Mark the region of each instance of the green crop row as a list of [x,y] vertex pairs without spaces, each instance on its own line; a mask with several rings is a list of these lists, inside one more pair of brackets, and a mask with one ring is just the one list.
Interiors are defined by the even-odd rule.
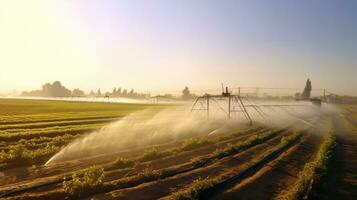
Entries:
[[79,125],[91,124],[100,123],[110,122],[115,120],[119,118],[100,118],[98,119],[73,120],[57,121],[49,122],[29,123],[12,124],[6,125],[0,125],[0,130],[5,130],[14,129],[19,130],[39,128],[47,128],[59,126]]
[[227,147],[220,149],[216,149],[213,153],[213,157],[216,158],[220,159],[224,157],[238,153],[249,148],[258,144],[260,144],[273,137],[282,131],[283,130],[278,129],[276,130],[274,130],[259,134],[260,135],[254,135],[249,138],[245,141],[237,144],[228,144]]
[[59,135],[67,134],[71,134],[71,135],[83,133],[92,131],[100,128],[104,126],[106,124],[87,124],[85,125],[61,126],[57,126],[53,127],[37,129],[13,129],[5,131],[0,131],[0,140],[5,141],[17,141],[23,139],[30,139],[43,136],[46,137],[55,137]]
[[174,155],[182,152],[194,150],[199,148],[213,144],[219,143],[219,142],[233,138],[239,135],[244,135],[259,130],[259,128],[253,128],[245,131],[239,132],[237,133],[224,136],[214,137],[203,136],[201,137],[191,138],[184,140],[180,146],[166,150],[162,151],[158,151],[156,148],[146,149],[144,151],[142,155],[135,158],[129,159],[125,159],[120,157],[116,159],[115,164],[115,166],[120,167],[127,167],[132,166],[137,163],[142,162],[148,161],[156,159]]
[[[23,145],[26,149],[31,150],[37,149],[39,148],[43,148],[48,144],[58,146],[62,146],[67,144],[75,139],[80,137],[81,135],[82,134],[72,135],[68,134],[64,134],[64,135],[53,137],[42,137],[30,139],[29,140],[23,139],[16,141],[16,145],[20,144]],[[11,144],[5,147],[2,147],[2,150],[6,152],[13,146],[15,145]]]
[[302,171],[298,174],[298,178],[293,186],[286,195],[286,199],[293,200],[297,200],[304,199],[309,196],[309,195],[313,189],[313,185],[318,183],[321,179],[321,178],[327,174],[334,156],[334,151],[336,144],[336,136],[333,130],[330,130],[328,134],[325,137],[321,145],[315,158],[310,162],[306,163]]
[[58,152],[61,148],[61,147],[53,145],[48,144],[43,148],[35,150],[28,150],[24,145],[20,144],[16,145],[12,145],[7,153],[1,151],[0,156],[0,163],[4,163],[7,165],[16,164],[14,165],[33,164],[38,162],[42,162],[44,159],[48,159],[51,156]]
[[78,173],[73,173],[70,180],[68,180],[64,179],[63,184],[63,188],[66,194],[67,194],[71,197],[76,198],[80,198],[84,196],[92,191],[96,190],[98,188],[102,187],[103,183],[103,180],[105,176],[104,171],[104,169],[96,166],[93,166],[86,169],[80,171],[81,177]]
[[[218,177],[214,178],[207,178],[203,179],[201,178],[194,180],[192,184],[188,187],[184,189],[178,191],[171,194],[170,199],[181,200],[194,200],[205,199],[204,196],[207,192],[211,190],[221,183],[225,182],[227,177]],[[295,133],[289,136],[283,136],[280,143],[277,146],[273,147],[269,150],[267,150],[257,157],[261,158],[266,156],[273,151],[273,150],[278,149],[287,144],[287,142],[295,141],[299,136],[300,138],[301,133],[297,132],[295,132]],[[228,155],[228,152],[233,153],[237,153],[236,150],[231,150],[234,149],[240,149],[243,147],[249,148],[249,144],[257,144],[254,140],[260,141],[262,140],[255,138],[257,139],[254,139],[248,140],[241,144],[240,147],[233,145],[229,145],[229,147],[225,150],[222,152],[226,152],[223,155]],[[215,154],[213,155],[222,155],[222,154],[213,153]],[[217,151],[221,152],[221,150]]]
[[[159,170],[154,170],[147,168],[133,176],[126,177],[113,181],[107,183],[103,183],[94,190],[77,190],[77,192],[71,192],[72,190],[65,189],[67,195],[74,196],[79,196],[83,197],[97,192],[104,192],[109,191],[114,189],[131,187],[136,185],[150,181],[154,181],[159,179],[163,179],[169,177],[178,173],[180,173],[181,168],[172,167],[172,168],[163,169]],[[188,139],[182,143],[181,147],[177,148],[174,150],[160,152],[155,149],[150,149],[146,151],[143,155],[137,158],[133,159],[118,158],[114,164],[118,167],[130,167],[135,165],[140,161],[146,161],[151,159],[155,159],[163,155],[170,154],[167,152],[171,152],[173,154],[178,152],[178,148],[181,151],[186,151],[195,149],[203,146],[209,144],[211,144],[215,141],[219,141],[231,138],[232,135],[228,136],[213,138],[201,137],[203,138]],[[191,165],[187,165],[193,167],[192,169],[199,167],[195,161],[191,161]],[[64,182],[63,187],[68,187],[68,182]],[[210,157],[213,161],[215,156],[215,155],[212,153]],[[269,135],[278,133],[273,131],[268,133]],[[265,138],[265,134],[263,132],[262,137]],[[246,148],[250,148],[247,145]]]

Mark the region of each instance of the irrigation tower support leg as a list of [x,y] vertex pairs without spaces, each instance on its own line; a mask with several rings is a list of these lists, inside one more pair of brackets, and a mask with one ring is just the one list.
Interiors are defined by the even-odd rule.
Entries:
[[194,108],[198,101],[200,97],[197,97],[191,109],[191,113],[194,109]]
[[243,108],[243,110],[249,120],[249,124],[252,125],[253,123],[251,118],[243,102],[242,101],[240,96],[238,96],[238,99],[241,104]]

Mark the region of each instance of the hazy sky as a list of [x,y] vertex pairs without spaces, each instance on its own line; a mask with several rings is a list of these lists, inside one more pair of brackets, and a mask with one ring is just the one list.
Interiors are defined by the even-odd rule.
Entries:
[[132,88],[143,91],[150,90],[178,90],[186,85],[196,89],[209,89],[220,88],[221,81],[230,86],[295,87],[302,87],[307,78],[312,78],[313,88],[327,88],[337,93],[357,95],[357,1],[353,0],[269,0],[236,0],[232,1],[214,0],[96,0],[60,0],[56,1],[48,0],[0,0],[0,93],[15,90],[39,89],[43,83],[58,80],[71,89],[78,87],[86,90],[100,88],[108,90],[118,86]]

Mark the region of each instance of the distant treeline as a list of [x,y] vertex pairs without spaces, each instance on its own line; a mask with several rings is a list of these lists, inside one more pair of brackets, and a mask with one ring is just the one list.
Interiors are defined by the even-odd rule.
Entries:
[[[116,97],[139,98],[149,98],[151,97],[150,93],[143,93],[135,92],[134,89],[128,90],[124,88],[123,89],[119,87],[112,90],[112,92],[102,92],[101,89],[97,89],[96,91],[92,90],[88,93],[85,93],[84,91],[77,88],[73,90],[68,89],[62,85],[60,81],[54,81],[56,82],[43,84],[41,89],[39,90],[25,91],[21,93],[21,96],[32,97]],[[195,97],[195,95],[190,93],[190,89],[186,86],[182,91],[182,95],[178,97],[175,97],[171,94],[160,95],[160,97],[171,98],[189,99]]]
[[77,88],[73,90],[69,90],[58,81],[54,81],[56,82],[43,84],[42,89],[38,90],[26,91],[22,92],[21,96],[36,97],[82,97],[86,96],[99,97],[105,96],[112,97],[118,97],[139,98],[145,98],[149,96],[150,96],[150,94],[142,93],[138,93],[134,91],[134,89],[129,90],[131,91],[126,90],[128,89],[114,88],[112,92],[108,92],[102,93],[100,89],[98,89],[95,93],[92,89],[88,95],[84,91]]

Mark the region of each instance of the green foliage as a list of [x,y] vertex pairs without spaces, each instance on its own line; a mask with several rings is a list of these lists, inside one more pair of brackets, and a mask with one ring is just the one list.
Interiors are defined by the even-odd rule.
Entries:
[[24,145],[18,144],[19,145],[15,145],[11,146],[8,154],[8,159],[15,160],[21,159],[26,157],[26,147],[25,149]]
[[160,153],[156,148],[153,148],[149,149],[145,149],[143,155],[137,159],[140,161],[147,161],[155,159],[159,157],[161,157]]
[[206,145],[214,143],[213,142],[213,140],[209,140],[208,138],[204,137],[200,138],[192,138],[185,140],[181,146],[181,149],[185,151],[195,149]]
[[135,165],[135,162],[132,160],[120,157],[119,157],[114,161],[114,165],[120,168],[130,167]]
[[80,174],[84,174],[81,177],[78,173],[73,173],[71,179],[67,181],[66,178],[63,182],[63,188],[65,192],[71,196],[73,196],[79,198],[84,196],[94,190],[100,188],[103,184],[103,180],[105,176],[103,168],[99,168],[95,166],[91,167],[81,171]]
[[306,163],[302,171],[298,174],[298,178],[297,180],[286,196],[286,199],[293,200],[299,200],[304,198],[309,195],[309,194],[313,188],[313,184],[316,184],[322,179],[320,178],[326,175],[331,165],[331,160],[333,159],[335,146],[336,146],[336,136],[333,130],[331,130],[324,139],[323,143],[322,143],[316,156],[311,162]]
[[26,148],[24,144],[11,145],[9,148],[9,152],[5,153],[7,152],[2,151],[0,154],[0,162],[8,162],[6,163],[13,162],[18,162],[33,163],[39,160],[46,158],[53,155],[59,151],[60,147],[48,143],[44,148],[40,148],[35,150],[30,150]]
[[[146,108],[151,108],[156,111],[169,106],[155,105],[129,104],[113,104],[85,102],[53,101],[43,100],[15,99],[0,99],[0,141],[12,143],[11,144],[0,147],[0,164],[1,168],[31,164],[37,164],[43,162],[51,156],[56,153],[65,145],[77,138],[82,134],[96,130],[102,127],[107,123],[132,112]],[[18,145],[11,145],[14,143]]]
[[263,133],[259,135],[255,135],[250,137],[245,141],[237,144],[233,144],[229,143],[226,148],[217,149],[213,152],[213,156],[217,158],[223,158],[223,157],[238,153],[249,148],[258,144],[260,144],[278,134],[281,130],[276,130],[272,131],[269,131],[265,133]]
[[298,132],[295,132],[291,135],[287,136],[283,136],[281,139],[281,145],[285,145],[285,144],[289,143],[289,142],[294,140],[302,134]]
[[45,128],[31,129],[12,129],[1,131],[0,132],[0,140],[7,141],[14,141],[22,139],[32,139],[38,137],[53,137],[70,133],[73,134],[78,134],[87,132],[95,130],[100,128],[106,124],[85,124],[87,125],[82,125],[62,126],[58,126]]
[[158,178],[162,175],[162,169],[161,171],[159,170],[153,170],[149,168],[145,168],[145,169],[136,175],[136,178],[139,178],[145,180],[145,181],[154,180]]
[[192,184],[187,189],[180,191],[177,192],[173,194],[173,199],[178,200],[196,200],[201,199],[203,194],[208,190],[218,183],[219,183],[219,180],[217,179],[208,179],[210,178],[203,179],[199,178],[199,179],[194,180]]
[[179,153],[181,152],[194,150],[198,148],[212,144],[217,143],[224,140],[230,139],[232,136],[228,136],[213,137],[211,138],[205,136],[201,137],[185,139],[181,145],[181,146],[177,147],[164,151],[159,151],[155,148],[147,149],[144,151],[143,155],[136,159],[134,160],[139,161],[148,161]]
[[67,126],[76,125],[97,124],[101,124],[112,121],[119,118],[113,117],[102,117],[92,119],[90,116],[88,119],[75,119],[71,120],[71,119],[72,118],[53,121],[45,122],[31,122],[31,121],[27,123],[16,123],[14,124],[12,123],[4,125],[0,125],[0,130],[6,130],[11,133],[12,132],[8,130],[15,129],[21,129],[25,130],[25,129],[46,128],[50,127]]
[[153,170],[149,168],[145,168],[144,170],[140,172],[133,176],[126,177],[118,180],[113,183],[109,183],[105,186],[108,188],[113,188],[111,187],[120,188],[127,187],[150,181],[153,181],[161,178],[165,176],[165,174],[166,170]]

